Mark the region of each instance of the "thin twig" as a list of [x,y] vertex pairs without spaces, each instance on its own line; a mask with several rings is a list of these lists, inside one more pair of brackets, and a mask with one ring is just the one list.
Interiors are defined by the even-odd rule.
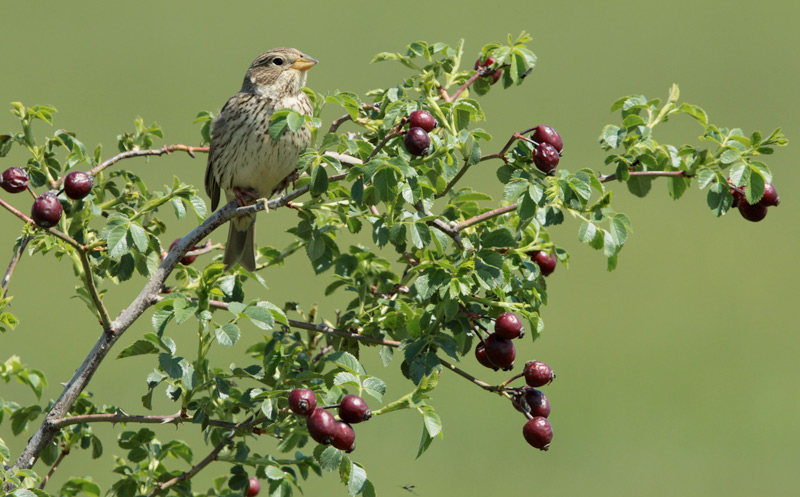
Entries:
[[[109,414],[105,413],[73,416],[54,421],[54,426],[61,428],[72,425],[86,423],[130,423],[153,424],[182,424],[186,422],[192,423],[192,421],[183,411],[172,415],[156,416],[134,415],[129,415],[125,413],[119,413]],[[236,423],[219,420],[211,419],[204,422],[207,424],[213,426],[233,429],[237,427]],[[262,434],[266,432],[262,428],[253,427],[250,431],[255,434]]]
[[63,460],[70,452],[69,448],[64,448],[60,453],[58,457],[42,481],[38,488],[42,490],[44,489],[49,480],[58,468],[60,464]]
[[498,386],[488,384],[464,371],[454,365],[443,359],[439,358],[439,361],[443,366],[459,375],[485,390],[491,392],[495,392],[501,395],[506,395]]
[[473,82],[479,78],[484,76],[483,71],[478,70],[450,97],[447,92],[444,88],[440,88],[440,94],[444,101],[449,103],[453,101],[461,95]]
[[[341,116],[333,121],[329,129],[328,133],[335,133],[342,124],[347,121],[352,120],[352,116],[348,113]],[[363,110],[373,110],[379,113],[380,109],[380,104],[377,103],[373,104],[363,104],[361,108]]]
[[487,220],[513,211],[517,209],[518,205],[516,203],[503,207],[494,209],[486,212],[480,215],[475,216],[455,225],[453,228],[457,233],[469,227]]
[[104,330],[107,332],[111,332],[111,319],[108,311],[102,301],[94,281],[93,272],[88,256],[85,250],[80,247],[77,251],[82,265],[86,287],[99,314],[100,320]]
[[[633,171],[629,172],[629,176],[641,176],[664,177],[693,177],[688,171],[679,170],[677,171]],[[598,176],[598,179],[601,183],[611,181],[616,179],[616,173],[603,176]]]
[[403,124],[399,124],[392,128],[383,138],[365,160],[364,163],[369,162],[383,147],[389,139],[393,138],[402,134],[401,128]]
[[209,464],[215,460],[220,452],[227,446],[232,443],[232,439],[239,429],[249,424],[256,424],[252,417],[235,425],[234,429],[231,434],[226,437],[214,447],[210,453],[201,461],[187,471],[165,482],[157,484],[153,490],[147,496],[152,497],[161,493],[179,483],[190,479]]
[[[159,149],[134,150],[123,152],[106,160],[88,172],[89,175],[94,176],[106,168],[121,160],[134,157],[151,156],[160,156],[165,154],[169,154],[174,151],[186,151],[189,156],[195,158],[194,152],[208,153],[210,147],[193,146],[189,146],[181,144],[174,145],[166,145]],[[52,189],[58,189],[65,179],[65,175],[50,184]]]
[[8,286],[13,275],[16,267],[27,245],[34,236],[28,236],[24,237],[15,251],[0,285],[0,298],[5,298],[8,288]]
[[[81,245],[74,239],[54,228],[45,228],[39,227],[76,248],[76,249],[80,249]],[[32,225],[37,225],[32,219],[1,199],[0,200],[0,205],[7,210],[23,221]]]

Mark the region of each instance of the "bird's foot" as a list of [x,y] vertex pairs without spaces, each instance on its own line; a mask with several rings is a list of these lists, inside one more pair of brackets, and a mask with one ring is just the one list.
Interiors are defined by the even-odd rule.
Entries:
[[244,207],[255,201],[259,199],[260,197],[255,189],[251,188],[242,188],[235,186],[232,188],[236,201],[240,207]]

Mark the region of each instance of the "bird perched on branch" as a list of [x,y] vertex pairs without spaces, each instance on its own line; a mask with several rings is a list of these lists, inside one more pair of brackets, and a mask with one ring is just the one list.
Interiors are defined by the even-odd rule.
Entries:
[[[213,212],[219,204],[220,190],[224,190],[228,202],[235,199],[241,207],[259,198],[268,198],[275,192],[285,187],[293,176],[300,153],[311,143],[311,133],[305,126],[293,132],[287,129],[278,140],[272,140],[269,135],[270,117],[274,112],[283,109],[290,109],[306,115],[313,114],[312,105],[301,88],[305,85],[307,72],[318,61],[293,48],[276,48],[263,53],[254,60],[247,71],[240,91],[229,99],[212,123],[210,148],[205,179],[205,189],[211,200]],[[255,270],[255,214],[232,218],[223,260],[227,271],[238,263],[249,271]]]

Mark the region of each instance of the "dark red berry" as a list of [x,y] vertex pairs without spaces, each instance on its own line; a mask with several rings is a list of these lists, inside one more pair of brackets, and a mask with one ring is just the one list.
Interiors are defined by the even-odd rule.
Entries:
[[87,196],[91,190],[93,185],[93,177],[86,173],[81,171],[75,171],[68,173],[64,180],[64,191],[68,197],[74,200],[78,200]]
[[512,369],[516,354],[515,346],[511,340],[506,339],[499,337],[496,333],[492,333],[485,340],[486,353],[488,360],[497,367],[506,370]]
[[340,418],[347,423],[357,423],[368,420],[372,415],[372,414],[366,402],[361,397],[354,395],[346,395],[341,400],[338,412]]
[[494,330],[498,337],[506,339],[512,339],[520,337],[524,335],[523,324],[516,314],[509,312],[505,312],[496,317]]
[[31,216],[38,226],[48,228],[56,225],[60,219],[63,211],[62,207],[56,196],[52,192],[47,192],[35,199],[32,207]]
[[527,422],[523,428],[523,435],[526,441],[532,446],[541,450],[548,450],[553,434],[552,428],[547,418],[541,416],[537,416]]
[[27,188],[28,182],[28,175],[26,171],[19,167],[12,167],[5,170],[0,177],[0,187],[10,193],[18,193],[23,191]]
[[488,58],[482,61],[480,57],[475,61],[474,68],[476,71],[480,67],[487,67],[492,66],[495,62],[495,61],[494,57],[488,57]]
[[259,493],[261,486],[260,481],[255,477],[249,477],[249,484],[247,494],[248,497],[255,497]]
[[530,361],[525,364],[523,372],[528,385],[534,387],[540,387],[552,382],[556,375],[555,374],[550,366],[541,361]]
[[314,411],[317,405],[317,398],[315,393],[309,389],[293,389],[288,396],[289,405],[290,409],[295,413],[302,416],[308,416]]
[[548,252],[542,251],[536,251],[531,254],[531,260],[538,265],[540,270],[545,277],[553,273],[556,268],[557,264],[557,260],[555,256],[551,256]]
[[420,109],[412,112],[409,116],[409,128],[418,127],[427,132],[431,132],[436,127],[437,123],[436,119],[428,112]]
[[537,389],[533,388],[526,388],[524,397],[529,409],[530,415],[537,416],[548,417],[551,411],[550,403],[544,393]]
[[763,196],[758,203],[758,205],[769,207],[770,206],[777,206],[780,200],[777,191],[775,187],[772,183],[765,184],[765,188]]
[[337,422],[334,436],[331,444],[336,448],[349,453],[355,449],[355,434],[353,428],[348,423],[342,422]]
[[412,127],[405,133],[404,140],[404,144],[407,151],[414,156],[423,156],[427,154],[430,146],[430,138],[425,130],[420,127]]
[[539,125],[535,128],[531,138],[532,140],[540,144],[547,143],[554,147],[559,154],[563,149],[563,142],[560,134],[551,127],[546,125]]
[[481,342],[476,345],[475,352],[476,358],[481,365],[496,371],[500,369],[492,363],[488,358],[484,344]]
[[742,217],[750,221],[755,222],[763,220],[767,214],[768,207],[758,203],[754,205],[748,203],[746,198],[742,197],[738,203],[738,208]]
[[[179,262],[184,265],[188,265],[192,263],[196,260],[196,256],[184,256]],[[171,250],[181,239],[180,237],[172,242],[169,248]]]
[[558,151],[553,146],[548,143],[543,143],[535,147],[533,154],[533,159],[534,163],[539,170],[549,175],[554,172],[559,162],[560,158]]
[[315,409],[309,416],[307,422],[307,427],[310,437],[321,444],[327,445],[331,443],[335,437],[337,420],[325,409]]

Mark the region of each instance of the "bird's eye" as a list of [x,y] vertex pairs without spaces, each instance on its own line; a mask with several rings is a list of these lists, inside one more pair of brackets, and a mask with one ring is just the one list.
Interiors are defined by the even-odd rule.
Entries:
[[273,64],[277,66],[279,66],[283,65],[284,61],[282,58],[277,58],[273,59]]

